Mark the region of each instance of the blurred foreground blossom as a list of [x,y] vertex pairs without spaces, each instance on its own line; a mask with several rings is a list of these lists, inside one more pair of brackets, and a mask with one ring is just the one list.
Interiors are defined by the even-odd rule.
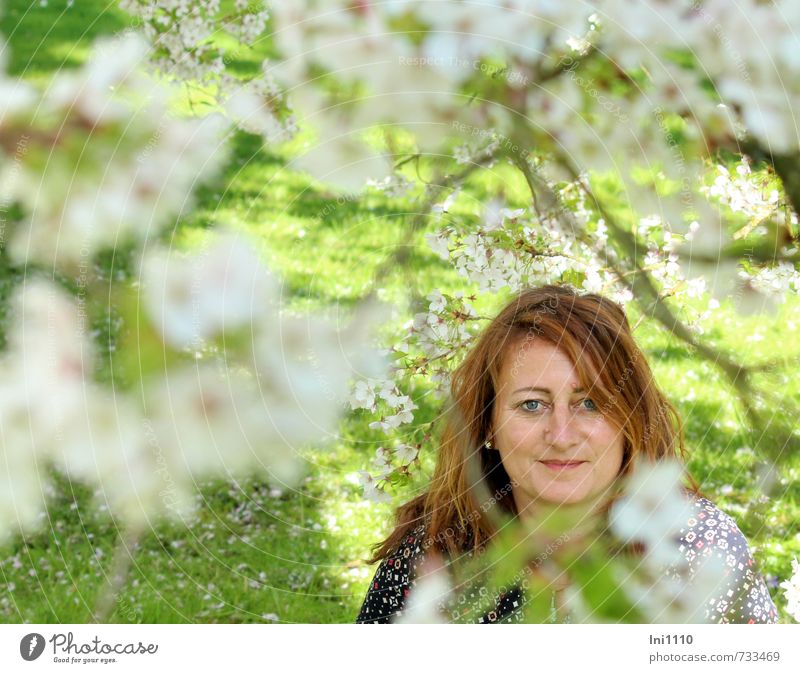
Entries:
[[142,38],[129,33],[121,38],[101,40],[87,63],[77,71],[60,71],[42,92],[14,79],[0,82],[0,88],[14,91],[11,101],[0,105],[0,203],[18,203],[25,214],[11,232],[7,248],[15,264],[33,262],[73,274],[86,274],[86,267],[96,252],[155,236],[170,219],[188,207],[195,187],[216,173],[227,157],[223,140],[227,122],[218,114],[199,119],[181,119],[169,111],[170,88],[143,75],[140,68],[148,47]]
[[[623,497],[614,503],[610,512],[609,525],[615,536],[625,543],[643,543],[645,547],[643,556],[632,573],[619,573],[620,583],[633,604],[655,623],[693,623],[716,620],[727,611],[728,607],[719,596],[721,587],[729,570],[724,556],[716,554],[694,556],[694,563],[689,563],[682,552],[681,534],[696,513],[681,483],[685,469],[675,460],[652,461],[641,459],[635,463],[632,473],[625,485]],[[708,606],[710,600],[714,603],[720,614],[713,613]]]
[[780,584],[784,591],[785,597],[787,601],[787,611],[795,621],[800,622],[800,562],[796,559],[792,559],[792,576]]
[[[719,556],[708,556],[702,558],[694,571],[674,574],[656,574],[659,567],[648,567],[649,562],[645,561],[637,573],[627,574],[621,578],[621,585],[634,605],[646,615],[651,623],[702,623],[708,621],[716,623],[716,615],[709,608],[709,599],[718,599],[726,568],[724,559]],[[727,606],[717,605],[723,612]]]
[[449,623],[445,611],[445,607],[452,592],[452,586],[446,567],[437,555],[431,554],[420,564],[416,581],[407,599],[407,603],[401,615],[396,619],[395,623],[416,624],[440,624]]
[[[142,351],[137,362],[143,372],[138,392],[94,382],[95,352],[80,303],[49,281],[31,278],[15,293],[8,348],[0,362],[0,449],[3,457],[0,537],[34,528],[43,515],[50,465],[95,487],[95,492],[113,514],[137,531],[164,514],[182,519],[193,511],[195,484],[210,478],[235,478],[258,473],[277,483],[296,483],[304,468],[298,450],[303,446],[328,442],[334,437],[354,378],[384,376],[384,362],[371,345],[372,331],[384,314],[378,305],[362,304],[343,328],[319,316],[286,315],[279,302],[278,285],[249,243],[228,232],[215,236],[208,247],[197,253],[169,259],[161,249],[145,255],[143,269],[145,315],[164,340],[159,353]],[[217,357],[213,344],[225,344],[225,359]],[[201,359],[184,351],[185,346],[200,348]]]
[[678,552],[675,542],[681,530],[692,515],[693,509],[681,485],[683,467],[675,461],[642,461],[636,463],[625,488],[624,496],[613,505],[610,515],[610,527],[613,533],[625,542],[643,542],[650,557],[666,564],[673,562]]
[[144,288],[144,300],[150,316],[167,342],[174,348],[198,347],[227,330],[231,332],[251,324],[254,316],[265,315],[274,308],[279,296],[279,285],[260,261],[254,249],[241,237],[232,232],[216,236],[211,244],[196,253],[184,254],[159,248],[143,258],[140,277]]
[[9,346],[0,364],[3,375],[0,384],[0,449],[5,460],[3,516],[0,537],[6,537],[18,529],[27,530],[35,527],[43,514],[49,466],[53,465],[73,477],[103,486],[101,496],[115,513],[130,522],[140,523],[157,508],[156,466],[147,450],[140,413],[135,403],[124,394],[117,395],[92,381],[93,349],[82,324],[77,304],[63,291],[44,281],[34,279],[25,283],[12,302],[14,319],[9,335]]

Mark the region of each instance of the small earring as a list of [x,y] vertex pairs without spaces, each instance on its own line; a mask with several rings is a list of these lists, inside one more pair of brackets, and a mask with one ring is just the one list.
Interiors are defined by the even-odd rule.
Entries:
[[485,442],[485,446],[488,450],[492,450],[493,446],[492,447],[492,443],[489,439]]

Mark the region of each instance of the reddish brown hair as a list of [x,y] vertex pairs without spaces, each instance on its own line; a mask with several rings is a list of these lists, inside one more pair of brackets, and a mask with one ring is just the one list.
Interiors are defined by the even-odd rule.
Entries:
[[602,412],[624,435],[623,474],[627,472],[635,456],[643,455],[653,460],[669,457],[686,458],[682,424],[676,409],[658,388],[644,354],[635,342],[624,309],[614,301],[596,294],[579,294],[570,288],[550,285],[521,292],[493,319],[453,375],[451,383],[452,404],[447,413],[434,474],[428,491],[397,508],[395,527],[391,534],[374,548],[372,562],[388,557],[412,529],[425,522],[425,545],[435,544],[438,550],[453,555],[481,547],[494,533],[494,527],[476,497],[475,476],[469,466],[480,465],[479,479],[497,499],[497,505],[510,515],[516,515],[509,479],[496,450],[489,450],[483,445],[491,435],[493,406],[500,373],[509,353],[534,338],[544,339],[564,351],[573,363],[581,383]]

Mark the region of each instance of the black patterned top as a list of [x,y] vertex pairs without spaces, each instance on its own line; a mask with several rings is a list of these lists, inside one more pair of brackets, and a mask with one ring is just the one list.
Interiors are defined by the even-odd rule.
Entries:
[[[714,556],[723,575],[715,593],[705,602],[704,613],[699,621],[715,623],[777,623],[777,612],[763,579],[756,569],[747,541],[732,518],[705,498],[695,498],[693,514],[680,532],[679,550],[689,566],[690,576],[700,567],[702,560]],[[356,623],[389,623],[402,614],[406,598],[415,586],[417,569],[424,557],[423,546],[425,527],[421,524],[407,535],[396,551],[381,562],[370,585]],[[495,609],[475,619],[479,623],[506,622],[520,622],[523,618],[524,595],[518,588],[497,596]],[[475,596],[468,595],[466,605]]]

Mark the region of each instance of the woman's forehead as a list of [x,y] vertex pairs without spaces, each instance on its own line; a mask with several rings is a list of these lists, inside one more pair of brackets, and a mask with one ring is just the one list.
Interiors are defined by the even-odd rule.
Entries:
[[510,345],[506,350],[501,374],[502,378],[517,378],[523,376],[530,378],[531,376],[552,374],[571,375],[575,374],[575,367],[572,361],[563,348],[543,339],[526,340],[518,339],[516,343]]
[[[565,349],[556,344],[541,338],[528,338],[522,337],[509,344],[505,350],[500,376],[500,384],[512,383],[532,387],[550,388],[555,385],[560,389],[565,388],[572,390],[581,387],[580,373]],[[580,363],[589,374],[595,369],[587,357]]]

